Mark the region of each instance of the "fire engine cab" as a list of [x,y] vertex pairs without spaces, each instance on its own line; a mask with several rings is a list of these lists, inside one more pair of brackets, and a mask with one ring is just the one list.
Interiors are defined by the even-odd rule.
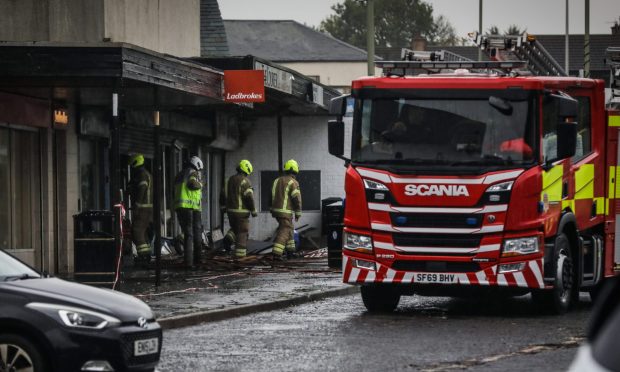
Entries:
[[[393,311],[402,295],[423,294],[458,296],[471,293],[488,294],[500,290],[517,296],[531,292],[533,300],[548,312],[563,313],[578,299],[579,291],[596,292],[604,278],[620,273],[620,244],[615,243],[617,202],[620,197],[618,157],[619,111],[606,109],[604,81],[569,76],[530,35],[494,39],[476,36],[479,45],[493,56],[494,62],[470,61],[447,52],[403,52],[404,61],[381,62],[383,77],[363,77],[352,82],[351,94],[331,101],[330,112],[339,118],[329,122],[329,152],[346,161],[342,282],[361,286],[361,296],[368,311]],[[347,98],[354,101],[350,158],[344,156],[345,126],[343,122]],[[509,61],[505,54],[521,55],[525,61]]]

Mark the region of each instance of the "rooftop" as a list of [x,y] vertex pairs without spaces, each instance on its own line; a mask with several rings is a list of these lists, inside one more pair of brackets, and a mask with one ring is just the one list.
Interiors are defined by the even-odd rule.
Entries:
[[339,61],[356,61],[365,62],[367,58],[366,51],[292,20],[224,20],[224,24],[228,41],[229,52],[231,56],[253,55],[276,62],[303,62],[312,61],[316,62]]

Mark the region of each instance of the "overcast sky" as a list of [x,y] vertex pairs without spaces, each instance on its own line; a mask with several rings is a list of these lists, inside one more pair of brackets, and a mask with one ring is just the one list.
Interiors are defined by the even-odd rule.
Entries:
[[[484,0],[483,9],[483,30],[495,24],[502,30],[513,24],[528,28],[528,32],[536,34],[563,34],[565,30],[565,0]],[[290,19],[317,27],[322,19],[333,13],[331,6],[344,0],[218,0],[223,19],[264,19],[275,20]],[[478,28],[478,0],[425,0],[433,5],[435,15],[444,15],[456,29],[458,36],[463,36]],[[620,17],[620,0],[591,0],[590,32],[609,34],[614,21]],[[584,18],[585,0],[569,0],[570,33],[584,33]]]

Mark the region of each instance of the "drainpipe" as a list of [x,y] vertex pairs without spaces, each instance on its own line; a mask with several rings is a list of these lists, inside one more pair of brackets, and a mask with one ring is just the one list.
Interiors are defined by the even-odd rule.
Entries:
[[282,134],[282,117],[280,113],[278,113],[277,120],[277,131],[278,151],[278,169],[281,174],[283,171],[283,155]]
[[[153,221],[155,232],[155,240],[154,245],[156,261],[155,286],[159,288],[161,280],[161,206],[162,194],[161,179],[162,167],[161,163],[160,124],[160,113],[158,110],[154,112],[154,153],[153,176]],[[158,99],[156,98],[155,105],[158,106]],[[156,96],[157,98],[157,87],[156,90]]]
[[590,75],[590,32],[589,28],[590,18],[590,0],[585,0],[585,22],[584,45],[584,77],[589,79]]

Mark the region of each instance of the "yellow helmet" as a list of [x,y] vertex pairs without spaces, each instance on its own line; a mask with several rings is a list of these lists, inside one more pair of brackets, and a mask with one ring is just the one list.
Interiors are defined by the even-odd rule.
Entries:
[[135,168],[144,164],[144,157],[142,154],[138,153],[133,155],[132,155],[129,160],[129,165],[133,168]]
[[295,173],[295,174],[299,173],[299,168],[298,163],[293,159],[289,159],[284,165],[284,171],[291,172]]
[[253,171],[253,167],[249,160],[244,159],[240,161],[238,167],[239,170],[247,175],[250,175]]

